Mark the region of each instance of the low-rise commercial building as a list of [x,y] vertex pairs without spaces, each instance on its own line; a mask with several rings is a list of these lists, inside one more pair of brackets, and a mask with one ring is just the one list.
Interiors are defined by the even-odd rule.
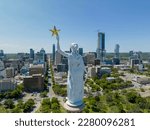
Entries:
[[103,75],[104,74],[110,74],[111,73],[111,69],[107,67],[103,67],[100,69],[100,73]]

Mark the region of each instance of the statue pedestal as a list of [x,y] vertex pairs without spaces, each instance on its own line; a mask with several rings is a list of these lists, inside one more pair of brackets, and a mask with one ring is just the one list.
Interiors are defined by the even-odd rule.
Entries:
[[78,113],[82,111],[84,107],[84,103],[79,106],[71,106],[67,104],[69,103],[65,102],[64,105],[64,107],[68,112],[73,113]]

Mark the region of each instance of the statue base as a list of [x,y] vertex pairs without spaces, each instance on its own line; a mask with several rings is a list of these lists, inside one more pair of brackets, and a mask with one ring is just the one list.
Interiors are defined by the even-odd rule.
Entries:
[[82,105],[83,103],[83,101],[79,101],[74,103],[72,103],[67,100],[66,103],[68,106],[73,107],[77,107]]
[[69,112],[73,113],[77,113],[82,112],[82,111],[84,107],[84,103],[80,104],[81,105],[76,105],[72,104],[67,101],[67,102],[64,103],[64,108]]

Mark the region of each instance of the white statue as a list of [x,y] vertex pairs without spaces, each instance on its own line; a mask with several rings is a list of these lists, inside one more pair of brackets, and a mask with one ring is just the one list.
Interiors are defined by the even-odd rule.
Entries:
[[83,85],[84,86],[83,78],[84,74],[85,68],[82,57],[78,52],[78,44],[74,43],[71,44],[71,54],[68,54],[64,52],[60,49],[59,41],[59,37],[55,37],[57,38],[57,49],[59,53],[68,58],[68,71],[67,88],[67,101],[66,103],[70,106],[79,106],[83,104],[84,89]]
[[83,104],[84,88],[83,75],[84,77],[84,71],[86,71],[83,61],[82,57],[78,52],[78,44],[72,43],[71,48],[71,54],[68,54],[64,52],[60,49],[59,40],[59,36],[58,34],[60,30],[57,30],[55,26],[54,25],[54,29],[50,30],[52,32],[52,36],[56,35],[57,43],[57,49],[59,53],[68,58],[68,71],[67,88],[67,102],[66,102],[69,106],[73,106],[73,107],[82,105]]

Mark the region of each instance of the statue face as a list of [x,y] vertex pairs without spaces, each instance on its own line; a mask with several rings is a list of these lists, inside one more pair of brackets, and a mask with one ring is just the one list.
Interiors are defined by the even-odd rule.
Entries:
[[74,43],[72,43],[71,46],[71,51],[73,52],[77,52],[78,48],[78,44]]

